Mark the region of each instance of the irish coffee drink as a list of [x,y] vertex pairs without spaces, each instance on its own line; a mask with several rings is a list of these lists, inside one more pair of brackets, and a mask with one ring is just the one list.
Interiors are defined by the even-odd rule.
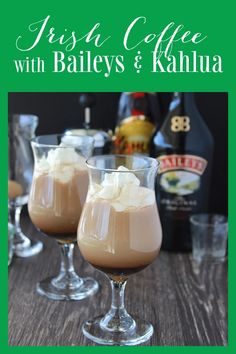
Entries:
[[50,135],[37,137],[32,143],[35,161],[35,165],[32,184],[28,204],[29,214],[31,219],[34,224],[42,233],[54,238],[59,243],[61,251],[61,267],[59,275],[42,281],[37,284],[37,292],[42,295],[54,300],[77,300],[82,299],[96,292],[98,288],[97,282],[90,278],[81,278],[76,274],[73,264],[73,251],[77,228],[83,205],[85,201],[88,188],[88,174],[85,159],[90,146],[92,152],[93,140],[91,137],[83,136],[71,137],[65,141],[64,136]]
[[154,159],[138,156],[112,155],[92,157],[86,161],[90,175],[90,184],[85,204],[81,216],[78,229],[78,244],[84,258],[96,268],[104,272],[111,279],[112,295],[112,303],[110,311],[104,316],[99,317],[94,320],[86,322],[83,327],[84,335],[97,343],[107,345],[134,345],[147,341],[153,333],[152,325],[140,319],[135,319],[130,316],[125,309],[124,302],[124,291],[126,282],[129,276],[147,267],[157,256],[161,247],[162,233],[154,192],[154,182],[157,170],[158,162]]

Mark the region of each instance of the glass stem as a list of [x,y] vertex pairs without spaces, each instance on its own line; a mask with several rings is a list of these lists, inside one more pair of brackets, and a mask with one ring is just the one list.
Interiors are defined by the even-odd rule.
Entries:
[[15,231],[14,238],[14,242],[15,246],[24,248],[30,246],[31,243],[28,237],[24,235],[21,229],[20,222],[20,218],[22,207],[22,206],[11,207],[11,219],[14,224]]
[[124,298],[125,287],[127,282],[126,281],[120,282],[115,281],[111,279],[112,297],[111,306],[110,310],[102,319],[100,325],[107,330],[112,331],[125,332],[128,330],[132,330],[135,326],[135,322],[125,309]]
[[61,256],[61,267],[60,272],[71,273],[75,272],[74,268],[73,259],[74,244],[72,243],[68,244],[59,244],[60,248]]
[[60,248],[61,258],[60,272],[58,276],[52,280],[54,286],[61,288],[70,288],[72,289],[79,286],[81,284],[82,286],[83,281],[76,273],[74,267],[73,261],[74,243],[70,243],[68,244],[59,244]]
[[22,207],[20,206],[18,206],[14,208],[14,215],[15,213],[14,218],[15,228],[17,232],[20,232],[21,230],[20,222],[20,218]]
[[125,308],[124,301],[124,297],[125,289],[127,281],[121,282],[116,282],[112,280],[111,282],[112,294],[111,309],[115,310],[116,311],[120,311],[124,309]]

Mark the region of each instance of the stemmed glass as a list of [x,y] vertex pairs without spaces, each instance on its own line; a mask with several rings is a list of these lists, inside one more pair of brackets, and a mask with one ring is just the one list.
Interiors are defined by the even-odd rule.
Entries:
[[22,208],[28,201],[28,197],[32,179],[33,169],[33,156],[30,144],[30,140],[34,137],[34,133],[38,124],[38,116],[21,114],[19,115],[12,115],[9,117],[8,134],[8,158],[9,162],[8,177],[8,189],[9,209],[12,222],[14,226],[14,253],[20,257],[29,257],[39,253],[42,250],[43,246],[42,242],[38,240],[30,239],[21,231],[20,218]]
[[40,136],[32,140],[32,145],[35,161],[35,165],[31,190],[28,204],[29,214],[33,223],[42,233],[55,239],[59,243],[61,254],[61,265],[59,274],[55,277],[51,277],[37,284],[37,292],[42,295],[54,300],[79,300],[95,293],[98,288],[98,284],[93,278],[81,278],[76,274],[73,263],[73,255],[74,245],[78,223],[87,192],[88,186],[88,174],[85,162],[85,158],[91,156],[93,148],[93,138],[86,136],[74,136],[67,137],[64,135],[47,135]]
[[78,244],[83,257],[96,268],[105,273],[111,282],[112,294],[111,308],[107,314],[88,321],[83,326],[83,332],[85,336],[97,343],[107,345],[135,345],[147,341],[153,333],[153,326],[144,320],[130,316],[125,309],[124,300],[124,293],[127,280],[130,275],[143,269],[151,263],[159,253],[162,237],[161,227],[154,192],[154,183],[158,165],[158,161],[149,157],[117,155],[94,156],[87,161],[90,177],[90,183],[86,201],[82,212],[78,229]]

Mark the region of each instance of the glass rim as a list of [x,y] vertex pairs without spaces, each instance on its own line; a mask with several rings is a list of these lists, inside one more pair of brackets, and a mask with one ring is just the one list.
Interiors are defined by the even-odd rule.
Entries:
[[[132,173],[150,170],[150,169],[154,167],[153,165],[153,163],[157,166],[155,166],[157,169],[160,165],[160,163],[157,159],[150,157],[146,156],[118,154],[104,154],[100,155],[97,155],[90,157],[86,160],[86,164],[88,168],[99,171],[109,172],[124,173]],[[104,168],[95,166],[90,163],[91,160],[95,160],[99,158],[103,158],[105,157],[109,157],[136,158],[145,159],[153,162],[147,166],[148,167],[133,169],[129,169],[128,171],[124,171],[110,168]]]
[[[213,213],[198,213],[200,214],[195,214],[191,215],[189,220],[193,225],[204,226],[213,227],[217,225],[228,225],[228,218],[227,216],[223,214]],[[218,220],[218,222],[209,222],[208,218],[210,217],[213,217],[222,218],[222,222],[221,220]],[[203,217],[207,217],[207,221],[201,220],[196,220],[196,218],[200,218]]]
[[20,117],[30,117],[34,119],[37,119],[38,121],[39,117],[39,116],[35,114],[29,113],[12,113],[14,114],[9,114],[8,116],[9,120],[13,119],[14,120]]
[[52,144],[47,144],[38,142],[37,139],[41,138],[42,137],[62,137],[66,136],[67,137],[71,137],[78,138],[78,137],[89,140],[94,143],[94,139],[92,136],[86,135],[73,134],[69,135],[65,134],[66,133],[60,134],[55,134],[45,134],[39,135],[29,140],[33,146],[41,147],[56,148],[62,149],[71,148],[76,148],[76,146],[71,145],[63,146]]

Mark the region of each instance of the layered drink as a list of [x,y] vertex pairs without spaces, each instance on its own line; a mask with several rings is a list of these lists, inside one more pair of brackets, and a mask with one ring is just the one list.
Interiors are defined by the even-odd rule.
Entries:
[[76,241],[76,232],[83,205],[85,201],[88,188],[88,173],[84,158],[77,154],[73,147],[66,147],[60,146],[55,149],[50,149],[46,157],[44,156],[36,161],[34,173],[28,206],[31,219],[35,226],[44,233],[55,238],[61,243],[68,243]]
[[90,185],[88,196],[81,217],[78,230],[78,242],[81,252],[85,259],[95,267],[105,272],[113,279],[117,281],[121,281],[127,278],[129,274],[134,273],[144,268],[154,260],[159,252],[161,244],[162,236],[161,227],[155,199],[155,195],[154,191],[146,187],[140,186],[140,180],[126,168],[122,166],[118,168],[118,172],[105,173],[103,181],[99,184],[94,182]]

